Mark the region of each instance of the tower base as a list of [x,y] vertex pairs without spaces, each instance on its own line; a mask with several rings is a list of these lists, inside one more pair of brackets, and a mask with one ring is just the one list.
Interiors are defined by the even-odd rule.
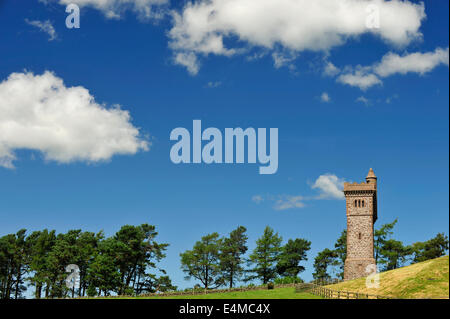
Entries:
[[[366,277],[374,272],[376,268],[375,258],[358,259],[350,258],[345,259],[344,276],[344,280],[350,280],[363,277]],[[375,267],[367,267],[371,265],[375,265]]]

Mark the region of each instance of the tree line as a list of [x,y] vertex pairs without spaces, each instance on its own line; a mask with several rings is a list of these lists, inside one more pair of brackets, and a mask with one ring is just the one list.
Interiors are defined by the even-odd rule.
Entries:
[[[404,245],[401,241],[393,239],[393,230],[398,220],[396,218],[393,222],[382,225],[380,228],[374,230],[374,257],[377,265],[381,271],[387,271],[411,264],[443,256],[449,248],[449,241],[447,236],[442,233],[438,233],[435,237],[423,242],[416,242],[410,245]],[[344,265],[346,257],[347,245],[347,232],[345,229],[336,241],[333,249],[326,248],[318,253],[314,261],[314,271],[313,275],[314,279],[326,280],[330,280],[333,276],[339,279],[343,279],[344,275]]]
[[247,242],[246,227],[240,226],[225,237],[220,237],[217,232],[203,236],[200,240],[195,243],[192,249],[180,254],[182,269],[186,275],[186,279],[194,278],[199,281],[204,289],[211,289],[225,286],[232,288],[239,281],[247,282],[257,279],[266,284],[274,280],[283,278],[285,282],[301,282],[298,274],[306,270],[300,263],[307,260],[307,252],[311,246],[311,242],[303,238],[289,239],[286,244],[282,245],[283,238],[269,226],[264,229],[264,233],[256,242],[256,247],[246,259],[245,255],[248,249]]
[[[105,238],[103,232],[96,233],[77,230],[70,230],[66,233],[57,234],[55,230],[49,230],[35,231],[28,235],[25,229],[20,230],[15,234],[9,234],[0,238],[0,298],[6,299],[15,298],[23,298],[28,286],[34,286],[34,298],[59,298],[81,296],[90,296],[118,294],[137,294],[148,292],[171,290],[176,289],[163,269],[159,269],[156,264],[164,257],[168,244],[158,243],[155,239],[158,234],[153,225],[143,224],[139,226],[125,225],[111,237]],[[79,283],[70,289],[66,282],[68,275],[66,268],[70,263],[78,266]],[[163,274],[157,277],[156,273]]]
[[[55,230],[34,231],[28,235],[24,228],[16,233],[0,237],[0,298],[7,299],[24,297],[28,287],[34,287],[34,298],[59,298],[85,296],[135,295],[176,290],[167,273],[156,265],[166,256],[168,244],[156,242],[157,233],[154,225],[144,224],[138,226],[124,225],[112,237],[105,237],[103,231],[96,233],[79,230],[72,230],[57,234]],[[308,253],[311,248],[311,242],[303,238],[288,239],[283,245],[283,238],[269,226],[265,228],[254,249],[249,252],[247,230],[244,226],[239,226],[227,235],[222,237],[216,232],[201,237],[192,248],[180,254],[181,268],[186,275],[186,279],[195,279],[198,283],[196,287],[211,289],[222,287],[234,288],[238,282],[285,283],[303,282],[299,275],[306,270],[302,263],[308,260]],[[377,265],[381,266],[381,270],[391,270],[405,265],[443,256],[449,248],[448,236],[440,233],[430,240],[406,245],[392,238],[396,220],[391,223],[385,224],[374,231],[374,253]],[[336,241],[333,249],[326,248],[318,253],[314,260],[314,279],[326,280],[343,277],[346,254],[347,235],[345,229]],[[78,265],[79,285],[67,285],[68,273],[65,268],[72,264]]]

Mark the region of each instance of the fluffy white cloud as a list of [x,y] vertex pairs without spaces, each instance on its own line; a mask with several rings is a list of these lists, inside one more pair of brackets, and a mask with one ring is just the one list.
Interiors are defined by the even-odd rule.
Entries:
[[336,67],[333,63],[329,62],[327,62],[324,69],[323,74],[327,76],[334,76],[340,73],[340,69]]
[[375,85],[381,85],[382,82],[376,75],[363,70],[357,70],[353,72],[340,75],[337,79],[338,82],[352,86],[357,87],[364,91],[371,87]]
[[[293,52],[300,52],[304,50],[327,51],[333,47],[344,44],[349,38],[371,33],[391,44],[403,46],[422,36],[419,29],[425,16],[423,3],[417,4],[409,1],[387,0],[242,0],[198,0],[186,4],[181,12],[172,11],[174,27],[169,31],[170,47],[176,52],[186,52],[204,55],[212,54],[230,56],[247,51],[249,47],[256,47],[277,52],[277,48]],[[367,10],[369,5],[374,5],[378,8],[381,19],[380,28],[368,28],[366,24],[370,14]],[[237,39],[235,47],[224,44],[227,39]]]
[[422,75],[433,70],[440,65],[444,65],[449,66],[449,48],[444,49],[440,48],[436,48],[435,51],[423,53],[419,52],[401,55],[391,52],[388,53],[382,57],[381,61],[370,66],[358,66],[354,69],[351,67],[346,67],[341,75],[337,79],[338,82],[352,86],[358,87],[362,90],[366,90],[375,85],[381,85],[383,81],[379,78],[385,78],[397,74],[416,73]]
[[331,99],[328,93],[326,92],[324,92],[322,93],[320,98],[322,102],[327,103],[331,101]]
[[320,192],[319,196],[315,199],[344,199],[343,188],[344,179],[339,179],[336,175],[332,174],[326,174],[318,177],[312,186],[313,189],[318,189]]
[[[90,7],[101,11],[107,18],[116,19],[120,18],[125,11],[130,10],[136,13],[140,18],[147,19],[159,19],[163,17],[164,14],[163,7],[169,3],[169,0],[54,0],[52,1],[57,1],[62,5],[67,5],[73,3],[81,7]],[[39,0],[42,2],[50,2],[51,0]]]
[[25,22],[30,25],[36,27],[41,31],[46,33],[49,35],[49,39],[47,40],[51,41],[55,40],[57,37],[56,31],[55,30],[50,20],[43,21],[35,20],[31,20],[25,19]]
[[140,150],[148,150],[149,142],[141,136],[139,130],[131,124],[129,113],[116,106],[112,108],[108,108],[95,102],[94,97],[84,87],[66,87],[61,79],[48,71],[39,76],[31,73],[12,73],[7,79],[0,83],[0,166],[11,168],[16,157],[14,153],[15,149],[27,149],[41,151],[46,160],[51,160],[62,163],[68,163],[74,161],[81,161],[94,162],[107,160],[116,154],[134,154]]
[[186,67],[186,68],[191,75],[196,75],[198,72],[200,67],[199,62],[196,55],[194,53],[190,52],[179,52],[175,55],[174,59],[174,63]]
[[381,77],[386,77],[397,73],[401,74],[412,73],[417,73],[422,75],[432,70],[436,67],[442,64],[449,66],[449,48],[444,49],[438,48],[433,52],[420,53],[419,52],[408,54],[401,56],[395,53],[390,52],[383,57],[380,63],[373,67],[373,71]]

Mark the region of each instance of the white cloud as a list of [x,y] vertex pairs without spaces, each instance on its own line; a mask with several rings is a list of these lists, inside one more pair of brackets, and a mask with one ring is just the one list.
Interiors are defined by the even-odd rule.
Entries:
[[390,52],[383,57],[380,63],[373,67],[373,71],[381,77],[386,77],[397,73],[401,74],[412,73],[417,73],[421,75],[431,71],[436,67],[442,64],[449,66],[449,48],[444,49],[438,48],[433,52],[420,53],[419,52],[408,54],[401,56],[395,53]]
[[[410,1],[364,0],[241,0],[198,0],[193,2],[188,2],[180,12],[172,11],[173,26],[169,33],[171,48],[176,52],[186,52],[206,56],[210,54],[229,56],[246,52],[251,46],[276,52],[280,49],[297,53],[306,50],[326,52],[336,46],[342,45],[349,39],[370,33],[393,45],[402,46],[422,37],[419,29],[425,16],[423,3],[416,4]],[[367,28],[366,23],[368,16],[367,8],[370,3],[378,6],[382,19],[380,28]],[[229,38],[238,40],[228,43]]]
[[45,159],[63,163],[78,161],[95,162],[108,160],[115,154],[134,154],[141,150],[147,151],[150,143],[140,135],[139,129],[133,126],[128,112],[117,107],[109,108],[95,102],[94,98],[85,87],[66,87],[62,79],[47,71],[41,75],[35,75],[29,72],[25,73],[12,73],[7,79],[0,83],[0,166],[14,168],[13,162],[16,158],[13,150],[20,149],[38,150],[44,155]]
[[274,209],[279,211],[284,210],[296,208],[302,208],[306,205],[302,202],[305,199],[301,196],[283,196],[283,198],[279,199],[275,202]]
[[25,22],[30,25],[36,27],[41,31],[46,33],[50,36],[49,37],[48,41],[52,41],[56,39],[57,38],[57,34],[50,20],[43,21],[35,20],[31,20],[25,19]]
[[290,51],[292,52],[276,52],[272,53],[272,57],[274,62],[274,67],[278,69],[287,66],[289,69],[294,70],[296,66],[291,63],[297,58],[298,54],[294,52]]
[[433,70],[440,65],[444,65],[449,66],[449,48],[444,49],[440,48],[436,48],[435,51],[423,53],[417,52],[415,53],[405,54],[401,56],[391,51],[382,57],[381,62],[376,63],[371,66],[362,66],[358,65],[355,69],[351,67],[346,67],[341,75],[337,79],[338,82],[359,88],[362,90],[366,90],[371,87],[376,85],[380,85],[384,82],[379,78],[385,78],[397,74],[416,73],[422,75]]
[[311,186],[311,188],[319,191],[318,195],[311,196],[293,195],[268,195],[266,196],[256,195],[252,197],[252,201],[258,204],[266,200],[270,202],[275,202],[273,208],[278,211],[305,207],[305,202],[309,201],[335,199],[340,200],[345,199],[343,192],[344,179],[339,178],[333,174],[325,174],[319,176]]
[[371,73],[368,73],[368,69],[362,68],[353,72],[340,75],[337,79],[338,82],[352,86],[357,87],[364,91],[371,87],[375,85],[381,85],[382,81],[375,75]]
[[343,188],[344,179],[339,179],[336,175],[332,174],[326,174],[319,176],[312,186],[312,189],[318,189],[320,192],[319,196],[315,199],[344,199]]
[[200,66],[197,57],[194,53],[190,52],[186,53],[182,52],[180,52],[175,55],[174,59],[174,63],[186,67],[188,71],[191,75],[195,75],[198,73]]
[[333,63],[329,62],[327,62],[324,69],[323,74],[327,76],[334,76],[340,73],[340,69],[336,67]]
[[361,96],[357,98],[356,101],[357,102],[365,104],[367,106],[371,105],[370,104],[370,100],[363,96]]
[[327,103],[331,101],[331,98],[330,98],[328,93],[326,92],[324,92],[322,93],[320,98],[322,102]]
[[264,198],[260,195],[255,195],[252,197],[252,201],[258,204],[264,201]]
[[[54,1],[58,1],[60,5],[76,4],[81,7],[90,7],[101,11],[108,19],[116,19],[121,18],[125,11],[130,10],[137,14],[140,18],[148,20],[149,19],[161,19],[164,15],[165,6],[169,3],[169,0],[53,0]],[[41,1],[42,2],[50,2],[51,0]]]

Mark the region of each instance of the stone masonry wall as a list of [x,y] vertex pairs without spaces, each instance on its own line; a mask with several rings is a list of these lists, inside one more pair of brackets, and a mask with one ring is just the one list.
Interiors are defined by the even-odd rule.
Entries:
[[[346,194],[347,206],[347,258],[345,262],[344,279],[347,280],[367,276],[366,267],[371,264],[375,264],[373,246],[374,242],[373,235],[373,193],[353,193]],[[362,201],[364,201],[364,207],[362,207]],[[355,200],[357,200],[357,204],[355,207]],[[361,207],[359,204],[361,201]]]

